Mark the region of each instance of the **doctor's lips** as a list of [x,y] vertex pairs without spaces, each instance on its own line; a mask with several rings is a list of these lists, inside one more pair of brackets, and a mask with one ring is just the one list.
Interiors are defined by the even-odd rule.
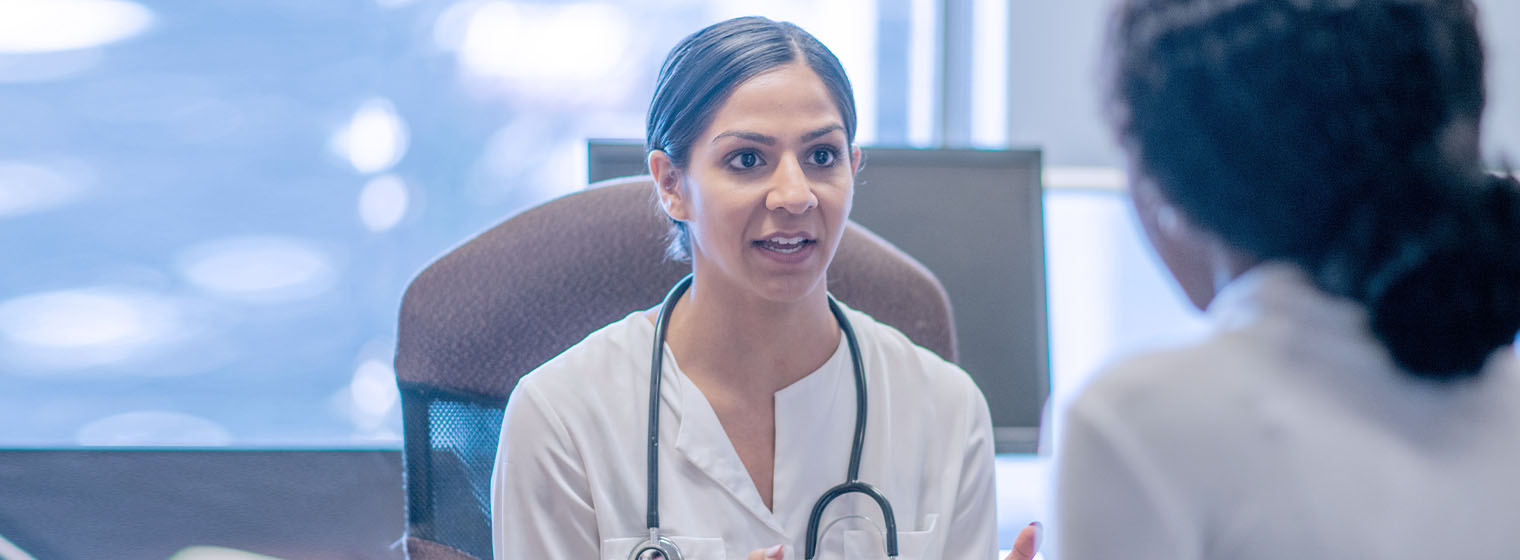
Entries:
[[815,238],[805,233],[778,233],[752,242],[755,246],[782,254],[790,254],[795,253],[817,242]]

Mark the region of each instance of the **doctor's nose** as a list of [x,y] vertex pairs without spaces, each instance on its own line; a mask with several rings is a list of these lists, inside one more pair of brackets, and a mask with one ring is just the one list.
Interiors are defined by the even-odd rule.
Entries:
[[785,156],[779,164],[773,174],[771,187],[767,195],[766,204],[769,210],[785,210],[793,214],[801,214],[816,206],[818,201],[809,179],[795,156]]

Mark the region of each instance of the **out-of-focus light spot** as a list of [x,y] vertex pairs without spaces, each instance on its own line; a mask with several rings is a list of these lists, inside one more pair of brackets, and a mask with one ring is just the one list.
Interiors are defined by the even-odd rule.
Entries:
[[281,560],[274,557],[231,548],[212,546],[192,546],[181,550],[172,555],[168,560]]
[[208,330],[202,313],[192,303],[121,284],[88,287],[31,294],[0,302],[0,370],[25,374],[51,374],[71,370],[93,371],[98,366],[116,366],[111,371],[134,376],[186,375],[204,372],[225,361],[224,353],[212,347],[176,360],[172,367],[151,361],[194,338],[203,343]]
[[1087,189],[1109,191],[1124,191],[1127,187],[1127,174],[1121,169],[1106,167],[1052,166],[1045,168],[1042,174],[1043,186],[1050,189]]
[[113,349],[128,350],[177,336],[181,328],[178,312],[172,304],[160,297],[138,292],[108,288],[85,288],[28,295],[0,303],[0,332],[15,343],[46,349],[65,350]]
[[80,74],[97,66],[103,58],[100,49],[77,50],[45,53],[19,54],[0,54],[0,83],[38,82],[62,79]]
[[252,236],[222,239],[195,246],[185,251],[179,259],[181,272],[195,285],[214,294],[256,303],[277,303],[309,298],[327,291],[335,284],[336,274],[328,257],[308,244],[296,239],[268,236]]
[[227,446],[231,439],[227,430],[210,420],[178,412],[149,410],[118,414],[90,422],[79,429],[76,435],[77,443],[86,446],[161,446],[179,447]]
[[389,412],[400,400],[393,368],[382,361],[372,359],[364,362],[358,366],[349,387],[349,393],[355,410],[358,414],[369,417],[380,417]]
[[339,131],[333,138],[333,144],[338,153],[344,157],[361,173],[373,173],[383,171],[396,164],[404,155],[408,147],[409,140],[407,127],[388,100],[377,98],[363,102],[346,127]]
[[23,53],[69,50],[93,47],[121,40],[139,34],[150,26],[153,21],[152,13],[139,4],[120,0],[0,0],[0,52]]
[[372,179],[362,190],[359,197],[358,211],[361,221],[370,231],[379,232],[389,230],[398,224],[406,214],[409,203],[408,191],[404,182],[394,175],[385,175]]
[[472,74],[530,84],[537,83],[563,87],[580,87],[589,82],[606,80],[621,60],[629,34],[627,19],[614,5],[596,3],[548,4],[528,4],[500,1],[460,3],[450,8],[434,23],[435,43],[446,49],[456,51],[463,67]]
[[335,413],[349,421],[354,428],[352,439],[374,443],[399,443],[401,423],[398,408],[400,397],[396,384],[395,373],[390,363],[395,351],[395,340],[393,336],[384,336],[368,341],[356,355],[354,372],[351,381],[332,395],[331,404]]
[[38,165],[12,161],[0,161],[0,218],[44,211],[66,205],[78,199],[84,190],[79,180],[55,169]]

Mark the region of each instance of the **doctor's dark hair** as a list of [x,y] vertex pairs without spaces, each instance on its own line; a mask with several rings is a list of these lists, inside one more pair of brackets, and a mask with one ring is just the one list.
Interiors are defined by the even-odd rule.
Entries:
[[1237,249],[1258,258],[1292,262],[1307,272],[1320,289],[1365,305],[1371,329],[1401,369],[1419,378],[1446,382],[1476,376],[1494,350],[1514,342],[1520,323],[1520,187],[1513,177],[1495,177],[1483,171],[1478,145],[1479,120],[1484,106],[1483,56],[1473,3],[1467,0],[1124,0],[1115,10],[1110,42],[1108,109],[1119,137],[1140,172],[1153,179],[1165,197],[1198,224]]
[[[696,138],[710,123],[714,114],[734,90],[747,80],[765,72],[800,60],[808,65],[821,79],[840,112],[848,142],[854,144],[857,119],[852,88],[841,64],[832,52],[814,37],[792,23],[774,21],[761,17],[741,17],[717,23],[684,38],[671,50],[661,68],[647,116],[646,151],[660,150],[666,153],[677,168],[683,171],[689,166],[689,151]],[[691,252],[690,235],[684,223],[673,220],[668,253],[675,260],[689,260]]]

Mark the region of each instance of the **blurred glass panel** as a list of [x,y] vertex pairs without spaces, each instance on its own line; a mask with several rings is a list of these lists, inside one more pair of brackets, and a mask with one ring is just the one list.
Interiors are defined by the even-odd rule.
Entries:
[[116,42],[140,33],[153,22],[151,11],[136,3],[118,0],[8,0],[3,7],[5,17],[0,20],[0,52],[13,53],[36,53],[77,50]]
[[[1111,2],[1107,0],[1070,0],[1061,2],[1009,2],[1011,15],[1009,92],[1011,137],[1014,144],[1037,144],[1044,147],[1046,165],[1121,167],[1124,161],[1103,118],[1099,70]],[[1512,32],[1513,22],[1520,21],[1520,3],[1507,0],[1476,0],[1487,54],[1488,100],[1484,137],[1485,154],[1496,167],[1506,161],[1520,167],[1520,34]]]
[[[793,21],[816,34],[840,56],[857,88],[861,142],[873,142],[881,113],[906,114],[906,99],[883,107],[876,92],[879,72],[908,77],[908,57],[881,58],[878,17],[908,20],[908,1],[743,1],[271,0],[205,3],[156,0],[13,0],[0,5],[0,115],[0,259],[11,273],[0,275],[0,447],[199,445],[247,447],[397,447],[401,431],[390,365],[400,298],[409,279],[435,258],[468,237],[527,207],[583,187],[587,137],[641,138],[648,99],[663,55],[682,37],[720,19],[752,13]],[[918,39],[909,48],[933,47]]]
[[[201,3],[106,0],[0,2],[0,81],[6,81],[0,107],[8,122],[0,131],[0,223],[0,259],[9,270],[0,283],[0,446],[344,444],[369,431],[345,415],[333,397],[352,385],[365,343],[389,334],[401,272],[383,247],[396,243],[364,227],[357,209],[367,174],[405,157],[405,130],[387,118],[378,75],[383,64],[379,5],[359,0],[313,3],[293,1]],[[347,130],[353,140],[336,149],[333,137]]]

